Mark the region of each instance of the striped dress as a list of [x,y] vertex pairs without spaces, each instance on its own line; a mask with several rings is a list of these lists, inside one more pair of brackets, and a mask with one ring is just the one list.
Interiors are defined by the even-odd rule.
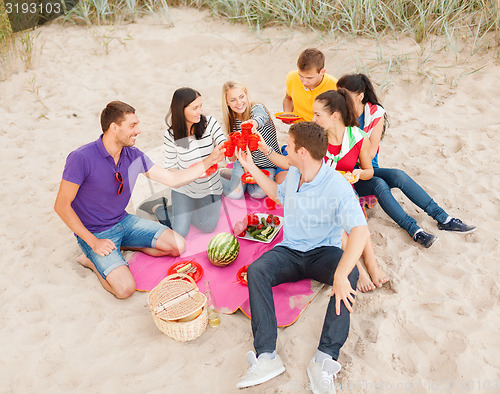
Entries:
[[[280,153],[279,145],[278,145],[276,128],[266,108],[261,104],[255,104],[251,109],[250,117],[258,123],[257,130],[262,136],[267,145],[273,149],[276,153]],[[251,152],[254,163],[260,168],[276,168],[276,165],[269,160],[259,149]],[[232,131],[239,131],[241,126],[242,121],[236,119],[236,124]]]
[[[201,138],[197,140],[193,137],[187,137],[188,141],[188,148],[180,147],[174,140],[173,132],[170,128],[165,132],[164,141],[164,168],[168,169],[172,168],[185,169],[209,156],[212,152],[215,146],[223,143],[226,139],[218,122],[212,116],[207,116],[207,127]],[[207,178],[199,178],[188,184],[174,189],[178,192],[193,198],[202,198],[211,194],[218,195],[222,195],[222,185],[218,171]]]

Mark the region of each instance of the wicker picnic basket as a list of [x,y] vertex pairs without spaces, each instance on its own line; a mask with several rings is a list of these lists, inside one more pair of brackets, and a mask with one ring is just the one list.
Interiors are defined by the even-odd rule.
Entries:
[[[187,275],[178,273],[165,277],[151,292],[148,297],[148,304],[151,310],[154,321],[159,330],[177,341],[184,342],[192,340],[198,337],[206,330],[208,320],[206,306],[206,296],[200,292],[194,280]],[[189,318],[194,316],[194,320]],[[184,280],[187,277],[188,281]]]

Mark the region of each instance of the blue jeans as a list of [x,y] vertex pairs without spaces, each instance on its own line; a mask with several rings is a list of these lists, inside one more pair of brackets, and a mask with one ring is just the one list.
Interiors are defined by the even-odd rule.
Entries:
[[[178,192],[173,189],[171,193],[172,205],[172,229],[179,234],[184,237],[188,234],[191,224],[203,232],[210,233],[217,227],[220,215],[221,203],[222,199],[220,195],[209,195],[202,198],[194,198]],[[162,205],[155,210],[155,214],[159,220],[164,220],[168,217],[168,213]]]
[[421,228],[417,224],[416,220],[407,214],[396,200],[391,191],[392,188],[398,188],[416,205],[425,211],[427,214],[440,223],[443,223],[449,216],[414,180],[403,171],[398,169],[384,168],[374,168],[374,177],[366,181],[360,180],[354,184],[355,190],[360,196],[375,195],[381,207],[400,227],[404,229],[413,237],[416,231]]
[[[310,278],[329,285],[333,284],[333,277],[343,252],[340,248],[329,246],[320,247],[307,252],[301,252],[279,245],[265,253],[249,266],[247,274],[251,312],[251,323],[254,339],[254,345],[257,355],[266,352],[272,352],[276,349],[277,331],[277,322],[273,297],[272,287],[287,282],[294,282],[306,278]],[[350,322],[350,313],[341,301],[341,313],[337,316],[335,310],[335,298],[331,296],[327,309],[318,349],[337,360],[340,349],[347,339]],[[356,289],[356,285],[359,274],[355,266],[348,278],[353,289]]]
[[[243,197],[245,189],[251,197],[258,199],[262,199],[266,197],[266,193],[262,190],[258,184],[245,184],[241,181],[241,177],[245,171],[241,165],[237,159],[233,165],[231,178],[230,180],[220,177],[223,185],[223,192],[226,197],[233,199],[239,199]],[[276,172],[276,168],[263,168],[270,173],[269,177],[273,179]],[[239,186],[240,191],[236,192],[236,190]]]
[[94,265],[101,276],[105,279],[110,272],[122,265],[129,265],[120,252],[120,247],[129,248],[143,248],[150,247],[155,248],[156,241],[167,227],[155,221],[147,220],[134,215],[129,214],[112,227],[102,232],[93,233],[98,239],[109,239],[115,244],[116,248],[108,256],[100,256],[92,250],[92,248],[82,239],[77,236],[77,241],[80,247],[86,256]]

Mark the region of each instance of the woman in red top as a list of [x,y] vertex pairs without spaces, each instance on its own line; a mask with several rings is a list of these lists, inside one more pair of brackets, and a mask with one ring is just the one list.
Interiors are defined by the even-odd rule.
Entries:
[[[338,91],[332,90],[323,93],[318,96],[313,104],[313,121],[321,126],[327,131],[329,144],[325,162],[337,170],[345,172],[344,176],[351,183],[356,183],[359,179],[366,180],[372,179],[373,173],[370,152],[370,142],[365,133],[359,129],[354,110],[354,102],[345,89],[339,89]],[[390,279],[381,271],[376,260],[372,242],[370,238],[363,252],[363,257],[368,272],[358,263],[359,276],[357,290],[364,292],[380,287]],[[262,138],[258,147],[275,164],[281,168],[288,169],[289,165],[286,156],[280,155],[266,145]],[[354,168],[359,160],[360,168]]]
[[[345,176],[351,183],[355,183],[358,179],[367,180],[373,178],[373,168],[371,163],[370,150],[370,139],[364,138],[366,135],[360,128],[354,110],[354,103],[348,93],[344,88],[337,91],[331,90],[323,93],[318,96],[313,104],[313,121],[321,126],[327,131],[329,144],[325,162],[336,170],[345,172]],[[359,160],[360,168],[354,169]]]
[[[341,88],[336,91],[332,90],[323,93],[318,96],[313,104],[313,121],[321,126],[327,131],[329,143],[325,163],[339,171],[345,172],[344,176],[351,183],[356,183],[359,179],[368,180],[372,178],[374,172],[371,161],[370,148],[370,140],[365,138],[366,134],[360,129],[354,109],[354,102],[346,90]],[[358,262],[358,269],[360,274],[357,288],[363,292],[372,290],[385,284],[390,279],[380,269],[376,260],[371,239],[370,237],[363,253],[364,261],[368,274]],[[354,167],[359,161],[359,168]]]

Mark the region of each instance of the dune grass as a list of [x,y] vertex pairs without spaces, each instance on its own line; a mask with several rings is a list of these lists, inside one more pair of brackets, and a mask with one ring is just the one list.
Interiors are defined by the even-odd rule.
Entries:
[[498,0],[346,0],[340,1],[320,0],[177,0],[173,4],[181,3],[190,6],[209,8],[213,15],[223,16],[233,21],[245,22],[258,28],[278,23],[293,27],[303,27],[326,32],[333,36],[341,34],[379,38],[383,35],[393,33],[398,34],[402,33],[413,37],[418,44],[432,35],[465,35],[480,38],[487,32],[499,30],[499,13],[500,5]]
[[169,7],[166,0],[80,0],[76,6],[67,12],[63,18],[64,21],[72,21],[76,23],[84,23],[88,25],[93,25],[110,24],[126,22],[133,22],[139,17],[148,14],[166,18],[168,19],[168,13]]
[[[169,6],[186,5],[191,7],[206,8],[214,15],[227,18],[231,21],[247,24],[257,29],[278,24],[294,28],[302,28],[314,30],[320,34],[334,38],[341,36],[373,38],[378,41],[385,36],[410,36],[418,43],[428,43],[436,37],[444,37],[450,50],[456,51],[456,42],[466,39],[471,42],[471,56],[482,49],[494,49],[500,59],[500,0],[317,0],[80,0],[76,6],[66,12],[59,20],[66,22],[80,23],[90,25],[112,25],[116,23],[133,22],[139,17],[148,14],[160,17],[164,23],[169,20]],[[26,36],[21,33],[13,34],[5,10],[4,4],[0,2],[0,80],[6,77],[5,66],[19,42],[26,43]],[[28,56],[25,61],[31,62]]]

